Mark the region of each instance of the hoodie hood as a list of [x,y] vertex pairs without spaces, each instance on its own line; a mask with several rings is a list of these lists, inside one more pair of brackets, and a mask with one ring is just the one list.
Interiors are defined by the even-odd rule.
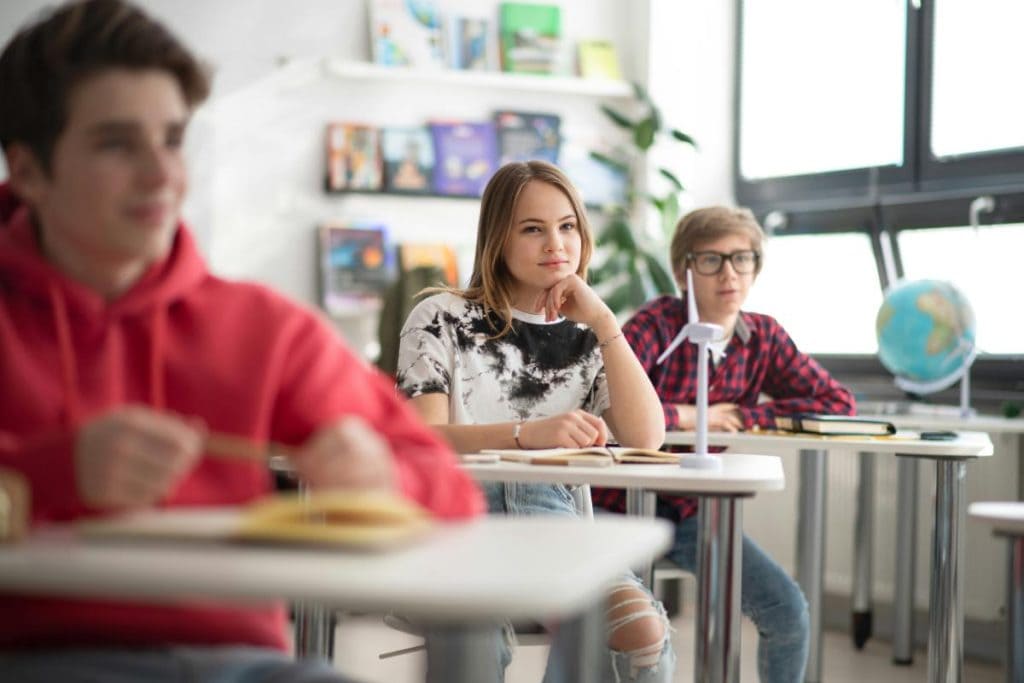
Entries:
[[[150,330],[149,374],[150,404],[160,409],[165,403],[163,377],[164,351],[167,310],[174,302],[184,298],[208,277],[207,269],[190,233],[183,225],[179,225],[171,249],[165,258],[151,266],[130,289],[114,300],[108,301],[92,289],[70,278],[45,259],[40,249],[29,209],[4,184],[0,184],[0,292],[23,301],[50,319],[60,352],[61,377],[68,422],[75,425],[83,416],[79,402],[75,345],[76,332],[101,326],[115,328],[127,317],[141,317]],[[111,388],[124,386],[124,370],[112,355],[106,371]]]

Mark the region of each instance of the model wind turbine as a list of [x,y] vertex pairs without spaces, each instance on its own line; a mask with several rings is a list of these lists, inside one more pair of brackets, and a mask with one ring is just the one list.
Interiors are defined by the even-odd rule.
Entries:
[[719,324],[700,322],[694,294],[692,271],[688,268],[686,272],[688,315],[688,322],[661,355],[657,358],[656,363],[661,364],[679,345],[688,340],[698,346],[698,376],[696,409],[697,413],[696,430],[696,440],[694,453],[680,458],[680,466],[703,469],[715,469],[721,467],[721,459],[708,454],[708,429],[707,424],[708,402],[708,344],[720,338],[724,330]]

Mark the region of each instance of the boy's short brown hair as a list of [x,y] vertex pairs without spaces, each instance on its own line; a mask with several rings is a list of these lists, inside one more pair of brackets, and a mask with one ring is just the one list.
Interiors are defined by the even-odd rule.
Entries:
[[23,143],[30,149],[44,169],[49,170],[53,148],[67,121],[69,99],[73,89],[83,81],[107,69],[164,70],[175,78],[190,109],[201,103],[209,93],[210,81],[206,69],[186,47],[162,24],[124,0],[76,0],[41,13],[37,19],[23,27],[7,45],[0,56],[0,144],[5,149],[13,143]]
[[755,269],[755,274],[760,272],[763,260],[763,247],[764,232],[751,211],[744,208],[733,208],[722,206],[712,206],[691,211],[682,217],[677,224],[670,246],[670,260],[673,273],[682,290],[685,289],[685,271],[688,258],[701,245],[713,242],[726,235],[740,235],[750,238],[751,247],[759,256]]

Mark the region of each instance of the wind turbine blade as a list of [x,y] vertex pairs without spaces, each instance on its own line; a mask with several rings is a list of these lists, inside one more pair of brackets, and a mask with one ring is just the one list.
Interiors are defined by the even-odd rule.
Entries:
[[684,326],[669,345],[656,360],[656,364],[658,365],[662,364],[667,357],[680,345],[687,339],[686,327]]
[[693,285],[692,269],[688,267],[686,272],[687,284],[688,321],[689,322],[699,322],[699,316],[696,304]]

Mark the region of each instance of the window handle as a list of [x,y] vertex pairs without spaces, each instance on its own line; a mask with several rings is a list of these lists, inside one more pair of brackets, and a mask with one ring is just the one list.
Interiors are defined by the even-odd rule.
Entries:
[[969,219],[971,227],[977,230],[980,225],[980,213],[992,213],[995,209],[995,199],[989,195],[984,195],[975,198],[971,203],[969,207]]

